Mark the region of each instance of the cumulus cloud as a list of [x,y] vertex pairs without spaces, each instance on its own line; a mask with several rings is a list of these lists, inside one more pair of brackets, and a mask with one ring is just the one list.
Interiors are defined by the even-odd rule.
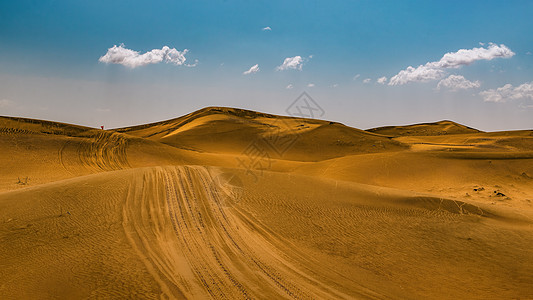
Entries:
[[411,82],[425,82],[440,79],[446,75],[445,69],[455,69],[465,65],[469,65],[479,60],[491,60],[497,58],[509,58],[516,54],[507,47],[508,46],[491,43],[485,48],[482,47],[470,49],[461,49],[456,52],[450,52],[445,54],[439,61],[429,62],[424,65],[421,65],[415,68],[411,66],[401,71],[390,79],[389,85],[402,85]]
[[437,89],[445,88],[450,89],[454,91],[465,89],[479,88],[481,85],[480,81],[470,81],[468,80],[464,77],[460,75],[451,75],[446,78],[441,80],[437,85]]
[[385,84],[387,80],[387,77],[383,76],[384,77],[381,77],[377,79],[377,83],[381,84]]
[[288,84],[286,87],[286,89],[292,89],[293,87],[293,85],[292,84]]
[[271,31],[272,30],[271,27],[267,26],[267,27],[262,28],[262,31]]
[[245,75],[247,75],[255,73],[259,71],[260,70],[258,66],[258,64],[256,64],[253,66],[248,70],[242,73]]
[[184,49],[183,51],[179,51],[174,48],[170,48],[167,46],[162,47],[162,49],[154,49],[145,53],[141,54],[137,51],[125,48],[123,44],[117,46],[115,45],[109,49],[105,55],[99,58],[99,61],[105,63],[120,64],[130,68],[134,68],[151,64],[155,64],[163,62],[174,64],[179,66],[184,64],[189,67],[193,67],[197,65],[197,61],[193,64],[185,64],[186,59],[185,55],[186,55],[189,49]]
[[371,81],[371,79],[369,78],[367,78],[363,80],[363,83],[370,83]]
[[527,99],[533,100],[533,81],[531,82],[522,84],[516,87],[510,84],[505,85],[496,89],[491,89],[478,93],[483,97],[485,102],[505,102],[510,100],[514,100]]
[[360,74],[356,74],[353,78],[353,80],[357,80],[360,76]]
[[411,82],[426,82],[439,79],[443,77],[445,73],[442,69],[438,69],[425,66],[420,66],[416,68],[409,66],[409,67],[401,71],[396,75],[391,78],[388,85],[402,85]]
[[293,56],[295,57],[291,57],[285,58],[282,64],[275,69],[279,71],[280,71],[292,69],[301,70],[304,62],[301,56]]
[[306,86],[310,87],[314,87],[316,85],[314,83],[310,83]]

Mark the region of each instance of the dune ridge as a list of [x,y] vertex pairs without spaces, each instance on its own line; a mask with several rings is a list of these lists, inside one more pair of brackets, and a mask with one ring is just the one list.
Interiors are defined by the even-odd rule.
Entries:
[[380,134],[398,137],[399,136],[428,136],[443,135],[458,134],[481,133],[482,131],[448,120],[444,120],[432,123],[425,123],[401,126],[388,126],[369,129],[367,131]]

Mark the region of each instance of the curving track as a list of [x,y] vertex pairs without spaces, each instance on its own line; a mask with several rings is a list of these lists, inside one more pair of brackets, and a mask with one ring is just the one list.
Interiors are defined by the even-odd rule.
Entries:
[[196,166],[182,166],[151,169],[135,182],[131,184],[123,210],[124,228],[129,239],[151,273],[158,282],[166,298],[202,298],[225,299],[284,298],[288,299],[339,298],[349,297],[322,284],[300,267],[303,263],[274,246],[282,242],[262,229],[258,223],[237,212],[227,200],[221,190],[214,182],[207,168]]
[[95,134],[91,135],[92,139],[72,140],[67,140],[58,151],[58,158],[59,162],[64,169],[74,174],[76,169],[80,165],[93,172],[118,170],[130,167],[127,157],[128,140],[119,133],[101,131]]

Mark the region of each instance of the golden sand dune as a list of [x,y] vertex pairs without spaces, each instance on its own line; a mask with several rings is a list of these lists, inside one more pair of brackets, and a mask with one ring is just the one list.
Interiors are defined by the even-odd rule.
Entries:
[[375,128],[367,130],[367,131],[380,134],[392,136],[425,136],[446,135],[455,134],[478,133],[482,131],[472,128],[450,121],[446,120],[441,122],[417,124],[402,126],[390,126]]
[[174,120],[120,129],[118,131],[170,145],[175,147],[205,152],[241,154],[252,140],[259,137],[267,140],[282,137],[291,145],[285,152],[283,147],[277,152],[283,152],[283,158],[287,160],[302,161],[315,161],[352,154],[373,152],[396,151],[406,148],[403,144],[383,136],[348,127],[339,123],[310,119],[283,117],[259,113],[241,109],[209,107]]
[[[530,298],[533,292],[533,136],[530,131],[483,133],[449,122],[422,124],[416,134],[402,127],[371,133],[327,121],[282,117],[229,108],[207,108],[177,119],[115,130],[101,130],[44,121],[0,117],[0,244],[0,293],[3,299],[154,298],[177,299],[414,299],[503,299]],[[290,147],[276,153],[269,143],[280,139],[290,142]],[[246,150],[251,144],[265,150],[266,156],[252,158]],[[262,164],[247,165],[241,162],[261,158]]]

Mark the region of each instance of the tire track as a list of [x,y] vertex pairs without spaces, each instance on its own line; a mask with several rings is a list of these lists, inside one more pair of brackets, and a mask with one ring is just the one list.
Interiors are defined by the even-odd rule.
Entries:
[[99,132],[88,137],[78,141],[70,140],[66,141],[58,151],[58,159],[61,166],[70,173],[72,173],[73,166],[81,165],[92,171],[98,172],[124,169],[130,167],[127,157],[128,140],[119,133],[111,132]]
[[128,140],[118,133],[112,132],[98,132],[90,144],[84,144],[78,149],[79,153],[79,157],[83,164],[98,170],[105,171],[122,169],[130,167],[127,158],[126,150],[128,145]]
[[283,278],[281,274],[274,269],[263,262],[259,258],[252,248],[248,247],[246,242],[242,238],[239,233],[234,231],[237,226],[233,226],[223,209],[223,199],[220,198],[220,193],[214,192],[216,189],[206,180],[210,179],[209,174],[205,169],[197,170],[203,175],[198,178],[202,181],[203,189],[209,197],[215,203],[214,212],[220,216],[218,220],[219,224],[223,231],[227,240],[231,243],[242,257],[247,260],[247,263],[253,265],[268,278],[276,286],[290,297],[296,299],[309,298],[309,296],[291,283],[291,282]]
[[132,244],[154,278],[160,285],[165,298],[255,299],[259,298],[306,299],[331,299],[348,298],[345,294],[339,293],[317,281],[313,276],[300,267],[304,261],[291,261],[291,257],[273,245],[284,243],[258,229],[260,225],[248,218],[242,220],[242,215],[233,210],[230,199],[226,199],[206,168],[198,166],[180,166],[147,169],[133,181],[123,209],[124,229]]

